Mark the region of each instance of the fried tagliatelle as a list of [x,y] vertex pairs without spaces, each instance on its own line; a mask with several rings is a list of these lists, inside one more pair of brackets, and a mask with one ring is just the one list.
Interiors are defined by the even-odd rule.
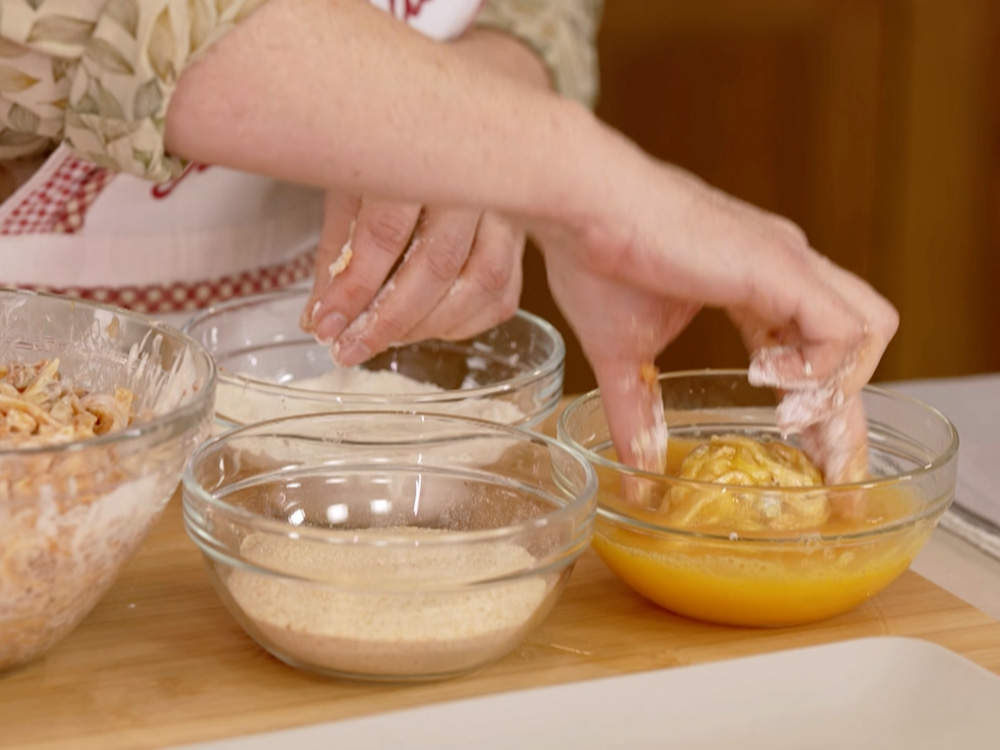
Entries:
[[681,464],[678,476],[682,479],[728,486],[720,489],[677,485],[670,493],[669,514],[681,526],[720,526],[734,531],[791,530],[820,526],[830,516],[829,503],[825,492],[783,493],[782,488],[823,488],[822,474],[801,450],[776,440],[759,440],[743,435],[713,435],[710,440],[695,447]]
[[130,427],[135,419],[133,391],[119,387],[112,393],[92,393],[61,378],[58,358],[31,363],[0,363],[0,671],[35,658],[63,637],[94,606],[121,565],[134,551],[163,507],[152,499],[160,496],[162,477],[156,458],[125,445],[93,441],[70,451],[61,447]]
[[29,364],[13,363],[0,365],[0,449],[16,449],[51,445],[83,440],[127,427],[133,421],[133,393],[127,389],[117,388],[113,394],[92,393],[66,384],[60,376],[58,358]]

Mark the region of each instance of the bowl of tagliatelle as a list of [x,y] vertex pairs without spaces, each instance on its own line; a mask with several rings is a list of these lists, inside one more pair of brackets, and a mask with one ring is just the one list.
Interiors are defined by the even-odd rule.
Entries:
[[0,289],[0,672],[28,663],[49,651],[73,630],[98,602],[156,522],[176,487],[187,456],[209,433],[216,370],[207,352],[179,332],[118,309],[64,297]]
[[639,594],[675,613],[714,623],[747,626],[787,626],[817,621],[846,612],[873,597],[905,571],[953,499],[956,481],[958,437],[953,425],[937,411],[911,398],[869,386],[862,397],[869,421],[869,478],[856,484],[829,486],[792,436],[784,437],[776,425],[774,392],[749,385],[745,370],[666,373],[659,377],[670,438],[664,475],[638,471],[616,460],[598,390],[576,399],[561,416],[558,429],[561,440],[584,451],[599,477],[597,525],[593,545],[607,565]]

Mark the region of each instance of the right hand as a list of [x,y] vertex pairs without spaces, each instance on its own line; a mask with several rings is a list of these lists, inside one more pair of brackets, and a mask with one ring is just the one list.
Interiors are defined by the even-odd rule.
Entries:
[[899,322],[895,309],[862,280],[829,262],[809,246],[802,231],[792,223],[726,195],[679,169],[645,160],[631,183],[624,179],[603,214],[571,232],[541,232],[552,293],[576,333],[598,379],[616,451],[625,463],[652,471],[663,466],[657,452],[667,446],[644,438],[659,436],[662,403],[640,374],[685,327],[703,304],[725,309],[739,330],[751,354],[750,376],[755,384],[779,389],[783,394],[777,417],[782,430],[803,433],[803,446],[821,468],[828,484],[857,481],[867,468],[867,427],[858,392],[870,379]]
[[[334,359],[342,366],[355,366],[389,347],[430,338],[457,340],[471,337],[512,317],[517,311],[521,288],[521,263],[525,242],[524,230],[492,211],[433,208],[414,203],[359,199],[328,190],[324,205],[324,222],[315,265],[314,288],[300,318],[301,327],[329,345]],[[349,247],[350,255],[341,255]]]

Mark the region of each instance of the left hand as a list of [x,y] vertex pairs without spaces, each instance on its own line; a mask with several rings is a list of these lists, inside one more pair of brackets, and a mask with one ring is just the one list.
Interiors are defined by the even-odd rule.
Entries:
[[[782,397],[775,416],[782,432],[801,434],[804,449],[822,470],[827,484],[862,482],[867,476],[867,425],[860,396],[899,324],[896,309],[861,279],[836,266],[811,248],[803,232],[790,222],[725,195],[675,167],[654,164],[636,184],[620,177],[611,201],[576,232],[546,230],[541,237],[552,294],[578,337],[597,378],[619,460],[638,468],[660,473],[668,436],[652,362],[685,327],[703,304],[726,310],[751,353],[750,383],[779,390]],[[855,507],[836,509],[843,515],[858,515]]]
[[430,338],[463,339],[486,330],[513,316],[519,304],[525,233],[494,212],[465,209],[440,209],[411,204],[354,198],[328,191],[324,207],[324,223],[317,255],[313,291],[302,314],[301,326],[331,347],[333,356],[340,366],[355,366],[391,346]]

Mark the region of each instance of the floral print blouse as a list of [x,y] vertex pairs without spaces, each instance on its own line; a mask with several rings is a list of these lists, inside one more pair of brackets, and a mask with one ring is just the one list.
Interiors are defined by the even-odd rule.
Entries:
[[[168,103],[180,74],[215,42],[267,0],[2,0],[0,7],[0,160],[9,175],[30,170],[30,166],[62,141],[96,165],[161,181],[177,175],[184,165],[164,151],[163,133]],[[548,67],[555,87],[564,94],[590,104],[598,92],[595,41],[603,0],[487,0],[476,22],[479,27],[495,28],[515,36],[535,50]]]

